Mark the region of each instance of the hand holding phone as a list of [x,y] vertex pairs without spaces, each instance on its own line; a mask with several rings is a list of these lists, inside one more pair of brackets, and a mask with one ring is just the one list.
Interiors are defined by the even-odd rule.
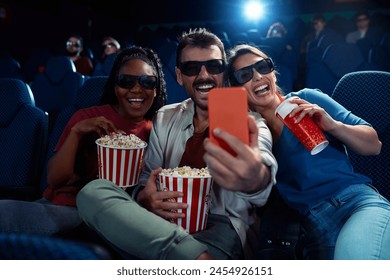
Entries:
[[214,136],[213,129],[218,127],[226,131],[240,139],[245,144],[249,145],[248,111],[247,91],[242,87],[232,87],[228,88],[215,88],[210,91],[208,95],[209,126],[209,137],[212,142],[223,148],[235,156],[236,154],[229,145],[222,140]]

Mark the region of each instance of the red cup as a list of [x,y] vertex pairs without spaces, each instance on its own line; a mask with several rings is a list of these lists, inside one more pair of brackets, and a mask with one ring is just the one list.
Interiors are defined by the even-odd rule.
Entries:
[[120,187],[124,188],[131,187],[138,184],[139,179],[143,166],[143,160],[144,152],[147,146],[145,141],[142,146],[136,148],[116,147],[99,144],[99,138],[96,142],[97,146],[99,173],[99,178],[108,180],[113,182]]
[[211,198],[211,192],[213,181],[212,176],[186,177],[171,175],[167,175],[159,173],[159,186],[160,190],[180,191],[184,193],[184,197],[178,197],[177,202],[189,204],[187,209],[178,209],[177,212],[185,212],[185,218],[171,219],[171,221],[190,233],[194,233],[202,230],[206,227]]
[[283,122],[298,139],[312,155],[317,154],[327,147],[329,143],[322,131],[310,116],[306,115],[299,123],[295,123],[297,116],[296,114],[292,119],[289,115],[292,110],[298,106],[297,104],[290,103],[288,98],[277,107],[275,113],[278,118],[283,121]]

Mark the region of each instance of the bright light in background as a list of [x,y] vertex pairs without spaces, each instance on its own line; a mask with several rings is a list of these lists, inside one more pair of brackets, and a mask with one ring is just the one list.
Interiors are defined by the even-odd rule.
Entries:
[[263,16],[264,12],[264,8],[262,4],[258,1],[251,1],[247,3],[244,8],[245,14],[245,15],[249,20],[256,21],[260,19]]

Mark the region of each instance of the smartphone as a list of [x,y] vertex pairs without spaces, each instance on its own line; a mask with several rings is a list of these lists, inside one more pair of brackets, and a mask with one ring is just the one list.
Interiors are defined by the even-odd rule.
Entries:
[[208,95],[209,128],[209,137],[212,142],[217,144],[235,156],[236,154],[229,145],[222,140],[214,136],[212,132],[214,128],[218,127],[230,133],[240,139],[245,144],[249,145],[248,109],[247,90],[242,87],[230,87],[228,88],[215,88],[210,91]]

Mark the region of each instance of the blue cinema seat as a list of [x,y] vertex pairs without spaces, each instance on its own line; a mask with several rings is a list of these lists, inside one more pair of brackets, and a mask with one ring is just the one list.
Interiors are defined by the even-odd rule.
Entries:
[[67,106],[60,111],[56,119],[51,132],[50,133],[48,143],[48,148],[45,167],[42,175],[42,179],[40,185],[42,193],[47,186],[46,176],[47,174],[47,162],[52,155],[56,146],[58,141],[62,134],[66,125],[72,116],[77,110],[97,105],[100,103],[100,99],[102,95],[108,76],[93,76],[88,78],[87,78],[83,85],[79,89],[74,103]]
[[379,45],[371,46],[371,47],[369,51],[369,61],[373,63],[378,65],[382,71],[390,71],[390,31],[383,35]]
[[175,68],[176,64],[176,57],[175,53],[171,53],[171,55],[167,58],[168,60],[167,62],[163,63],[163,68],[162,68],[164,75],[166,83],[167,91],[167,103],[170,104],[180,102],[181,102],[189,97],[188,96],[183,86],[179,85],[178,81],[177,83]]
[[39,187],[40,177],[42,173],[47,144],[48,122],[48,117],[46,113],[35,105],[33,95],[28,84],[18,79],[2,78],[0,81],[0,137],[1,141],[0,154],[0,198],[12,198],[30,200],[40,197]]
[[354,114],[362,118],[368,122],[375,128],[382,143],[382,150],[379,156],[360,156],[348,150],[353,165],[357,171],[366,175],[373,179],[373,184],[383,196],[390,200],[390,115],[389,111],[390,105],[390,72],[378,71],[356,71],[358,72],[349,73],[342,77],[336,86],[331,97],[334,99]]
[[101,62],[97,63],[93,71],[92,76],[109,76],[117,55],[116,52],[105,57],[105,59]]
[[37,74],[44,71],[45,66],[52,55],[50,48],[42,47],[36,47],[38,48],[33,48],[30,55],[27,59],[21,66],[25,77],[25,81],[28,83],[32,83],[31,82]]
[[282,89],[284,93],[288,93],[293,91],[294,80],[292,71],[289,67],[284,64],[280,63],[275,63],[275,68],[278,73],[276,77],[277,77],[277,82],[278,86]]
[[314,64],[321,62],[322,58],[323,55],[326,49],[331,45],[335,44],[344,43],[344,39],[340,35],[335,32],[327,30],[329,31],[325,34],[321,35],[317,40],[309,42],[307,49],[306,56],[306,63],[308,67],[309,67]]
[[323,54],[320,62],[307,65],[306,74],[306,87],[313,88],[317,88],[329,95],[331,95],[338,81],[346,74],[351,72],[367,70],[378,70],[378,66],[368,63],[364,58],[360,50],[355,44],[341,43],[335,43],[337,44],[332,44],[327,47]]
[[27,233],[0,233],[0,259],[3,260],[107,260],[112,258],[109,252],[100,245],[92,243],[81,242],[58,238],[46,236],[26,234]]
[[49,115],[49,130],[51,130],[51,126],[60,110],[68,105],[72,104],[76,97],[78,90],[84,82],[85,77],[76,71],[74,64],[70,58],[66,56],[53,56],[48,60],[43,73],[37,73],[30,85],[35,98],[36,106],[47,112]]
[[1,56],[0,59],[0,78],[12,78],[19,79],[24,81],[25,77],[21,68],[20,62],[10,56]]
[[269,56],[273,59],[276,69],[279,73],[279,86],[283,85],[282,88],[287,93],[292,91],[293,87],[293,83],[297,80],[298,70],[298,66],[299,54],[297,50],[293,48],[285,38],[273,37],[275,38],[263,38],[260,43],[259,48]]

